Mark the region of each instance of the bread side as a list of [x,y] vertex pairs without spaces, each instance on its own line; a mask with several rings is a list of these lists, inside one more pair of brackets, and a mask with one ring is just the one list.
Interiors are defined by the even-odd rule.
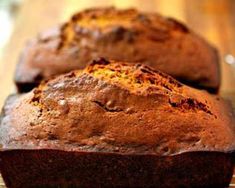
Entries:
[[29,42],[22,54],[20,61],[16,70],[15,81],[20,91],[27,90],[33,82],[36,86],[40,80],[76,69],[81,69],[85,67],[88,62],[98,57],[103,57],[120,61],[141,62],[171,75],[179,80],[195,87],[208,89],[209,91],[216,92],[220,84],[220,76],[218,60],[218,55],[215,49],[202,39],[176,20],[163,17],[157,14],[149,13],[141,13],[134,9],[120,10],[112,8],[105,8],[101,9],[89,9],[76,14],[67,22],[61,26],[51,30],[42,33],[36,38]]
[[214,152],[200,152],[186,153],[174,156],[159,157],[152,155],[137,155],[133,154],[125,155],[112,153],[96,152],[82,152],[55,150],[50,149],[46,150],[17,150],[5,151],[1,153],[1,172],[6,184],[10,188],[18,188],[23,187],[27,188],[44,187],[44,188],[59,187],[65,188],[70,187],[81,187],[92,188],[101,187],[136,188],[138,184],[138,188],[156,188],[187,187],[200,187],[221,188],[228,187],[230,181],[232,176],[233,168],[232,158],[229,154]]

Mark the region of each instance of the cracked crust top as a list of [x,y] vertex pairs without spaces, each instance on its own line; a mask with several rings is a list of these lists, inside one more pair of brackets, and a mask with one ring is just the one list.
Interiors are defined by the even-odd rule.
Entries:
[[42,33],[28,44],[23,52],[15,74],[15,81],[20,91],[28,90],[27,86],[38,84],[40,80],[49,78],[53,75],[64,73],[77,69],[81,69],[85,67],[87,63],[95,58],[104,57],[108,59],[113,59],[117,61],[140,62],[167,73],[183,82],[199,88],[204,88],[214,92],[218,90],[220,83],[220,76],[218,60],[218,55],[215,49],[185,26],[174,19],[163,17],[155,13],[142,13],[134,9],[119,10],[114,8],[96,8],[83,11],[76,14],[68,21],[60,27]]
[[192,151],[219,151],[226,152],[233,151],[235,147],[234,123],[230,107],[219,97],[185,86],[164,73],[152,69],[142,64],[131,64],[122,62],[108,61],[103,58],[93,62],[84,71],[74,71],[47,81],[29,93],[6,104],[0,128],[0,142],[3,149],[40,149],[44,148],[85,151],[127,153],[143,154],[172,155],[183,152]]

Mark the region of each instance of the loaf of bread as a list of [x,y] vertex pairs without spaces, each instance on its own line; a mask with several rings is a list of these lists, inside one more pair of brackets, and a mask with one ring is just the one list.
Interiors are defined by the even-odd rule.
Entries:
[[120,10],[112,8],[94,8],[76,14],[67,22],[60,27],[55,28],[42,33],[36,38],[31,40],[24,49],[15,73],[15,82],[20,92],[28,91],[37,85],[43,79],[76,69],[83,69],[89,61],[98,57],[103,57],[119,61],[141,62],[169,74],[182,82],[190,85],[194,87],[206,89],[213,93],[218,91],[220,84],[220,74],[217,51],[204,40],[182,24],[175,20],[170,18],[166,18],[154,13],[141,13],[134,9]]
[[211,95],[206,92],[191,88],[180,83],[171,77],[161,72],[140,64],[131,64],[100,59],[94,62],[82,71],[73,71],[42,83],[29,93],[10,97],[6,103],[2,115],[0,129],[0,167],[2,175],[8,187],[92,187],[163,187],[228,187],[233,171],[233,157],[235,146],[234,122],[230,106],[218,96]]

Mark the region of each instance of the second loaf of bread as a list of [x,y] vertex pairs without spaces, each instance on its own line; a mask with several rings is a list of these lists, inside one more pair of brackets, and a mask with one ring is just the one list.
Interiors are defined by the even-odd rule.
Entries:
[[48,78],[53,75],[57,75],[63,73],[76,69],[83,69],[89,61],[98,57],[103,57],[120,61],[141,62],[161,71],[165,72],[183,82],[198,88],[203,88],[215,92],[219,89],[220,83],[220,77],[217,51],[203,39],[179,22],[173,19],[163,17],[154,13],[141,13],[134,9],[120,10],[113,8],[96,8],[83,11],[74,15],[71,19],[60,27],[46,32],[42,32],[38,37],[30,41],[24,50],[17,68],[15,76],[15,81],[19,91],[28,91],[38,84],[43,79]]

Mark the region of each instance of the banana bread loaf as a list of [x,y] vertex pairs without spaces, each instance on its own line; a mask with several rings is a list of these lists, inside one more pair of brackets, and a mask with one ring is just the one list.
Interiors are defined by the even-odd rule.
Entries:
[[8,187],[87,187],[207,187],[225,187],[229,184],[233,171],[233,157],[235,145],[234,123],[230,106],[219,97],[211,95],[206,92],[191,88],[180,83],[164,73],[151,69],[144,65],[115,62],[102,59],[95,61],[84,70],[71,72],[46,81],[30,92],[19,96],[10,97],[3,110],[0,128],[0,167],[2,175]]
[[100,57],[121,61],[142,62],[152,67],[167,73],[181,81],[194,87],[206,89],[212,92],[216,92],[219,88],[220,84],[220,74],[217,51],[204,40],[176,20],[170,18],[166,18],[154,13],[141,13],[133,9],[121,10],[117,10],[113,8],[98,8],[86,10],[76,14],[66,23],[61,26],[42,33],[36,38],[30,41],[25,48],[20,59],[15,75],[15,81],[20,92],[28,91],[37,85],[42,79],[76,69],[81,69],[85,67],[87,62],[95,58]]

